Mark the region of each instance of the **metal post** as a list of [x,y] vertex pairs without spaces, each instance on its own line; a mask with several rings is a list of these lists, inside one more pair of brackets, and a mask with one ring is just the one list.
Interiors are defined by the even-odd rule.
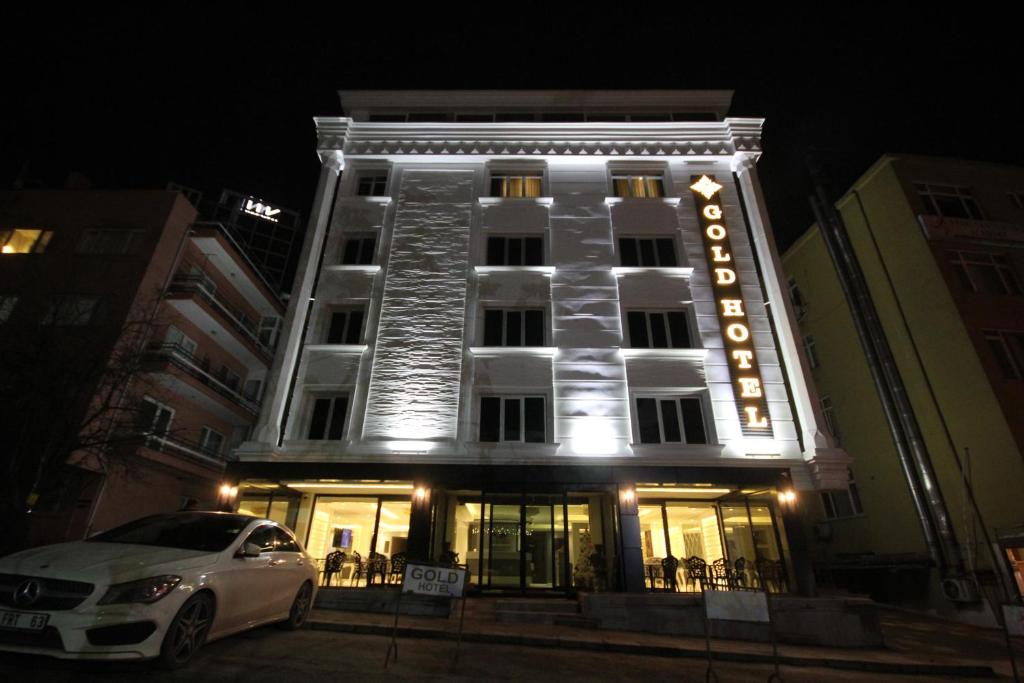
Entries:
[[389,644],[385,659],[384,668],[387,669],[391,659],[391,653],[394,652],[394,661],[397,662],[398,656],[397,633],[401,600],[405,590],[400,589],[396,605],[391,640]]
[[704,628],[706,644],[707,664],[708,664],[705,677],[705,683],[713,682],[718,683],[719,679],[713,668],[713,658],[711,645],[710,622],[707,611],[707,598],[706,600],[707,591],[703,584],[703,579],[699,579],[702,593],[702,602],[704,621]]
[[453,654],[451,666],[451,673],[455,675],[459,658],[461,642],[463,633],[466,602],[466,592],[468,580],[468,574],[463,583],[463,590],[461,598],[462,605],[461,605],[459,625],[455,649]]

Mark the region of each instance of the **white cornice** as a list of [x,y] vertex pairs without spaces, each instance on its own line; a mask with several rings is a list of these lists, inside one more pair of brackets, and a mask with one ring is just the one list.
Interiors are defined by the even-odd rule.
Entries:
[[343,107],[347,110],[390,108],[432,108],[441,107],[448,110],[480,108],[510,110],[518,108],[528,110],[553,108],[597,111],[611,109],[682,111],[715,111],[724,116],[730,105],[733,95],[733,90],[343,90],[338,93]]
[[523,157],[602,156],[617,158],[643,157],[731,157],[737,153],[760,154],[762,119],[731,118],[718,122],[624,123],[368,123],[339,117],[316,117],[319,151],[341,151],[347,156],[387,157],[414,155]]

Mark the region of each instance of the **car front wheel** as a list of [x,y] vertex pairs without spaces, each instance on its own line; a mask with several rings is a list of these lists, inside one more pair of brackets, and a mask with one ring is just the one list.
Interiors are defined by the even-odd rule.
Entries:
[[312,606],[312,586],[307,582],[302,585],[297,593],[290,610],[288,619],[280,623],[280,627],[286,630],[296,630],[300,628],[305,624]]
[[190,598],[181,608],[172,621],[164,638],[159,658],[159,662],[163,668],[176,669],[185,665],[201,647],[205,641],[213,620],[214,610],[213,601],[208,595],[200,593]]

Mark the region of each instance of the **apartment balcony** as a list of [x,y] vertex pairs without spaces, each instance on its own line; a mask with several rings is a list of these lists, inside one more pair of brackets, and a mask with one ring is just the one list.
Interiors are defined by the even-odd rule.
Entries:
[[234,459],[227,443],[222,444],[220,453],[197,442],[172,436],[167,434],[160,435],[151,434],[143,437],[142,447],[178,458],[184,458],[205,466],[223,469],[227,463]]
[[[202,275],[188,275],[178,272],[168,288],[168,300],[184,315],[206,329],[213,325],[225,328],[229,334],[220,338],[228,350],[251,366],[257,364],[269,366],[275,351],[260,339],[259,321],[254,320],[245,313],[243,309],[210,285],[209,279]],[[228,335],[237,341],[232,344]]]
[[[259,415],[260,403],[256,400],[243,394],[239,389],[227,384],[225,375],[211,371],[208,359],[197,359],[179,344],[155,343],[147,347],[146,352],[154,365],[169,366],[177,369],[191,380],[200,384],[230,406],[236,415],[232,423],[239,423],[237,415],[239,413],[250,419]],[[246,424],[245,419],[239,424]]]

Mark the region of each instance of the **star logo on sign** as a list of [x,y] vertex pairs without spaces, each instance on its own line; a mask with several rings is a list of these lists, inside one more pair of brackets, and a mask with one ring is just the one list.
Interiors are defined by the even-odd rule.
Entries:
[[695,191],[702,195],[708,200],[709,200],[722,189],[722,186],[709,178],[708,176],[704,175],[695,183],[689,188]]

